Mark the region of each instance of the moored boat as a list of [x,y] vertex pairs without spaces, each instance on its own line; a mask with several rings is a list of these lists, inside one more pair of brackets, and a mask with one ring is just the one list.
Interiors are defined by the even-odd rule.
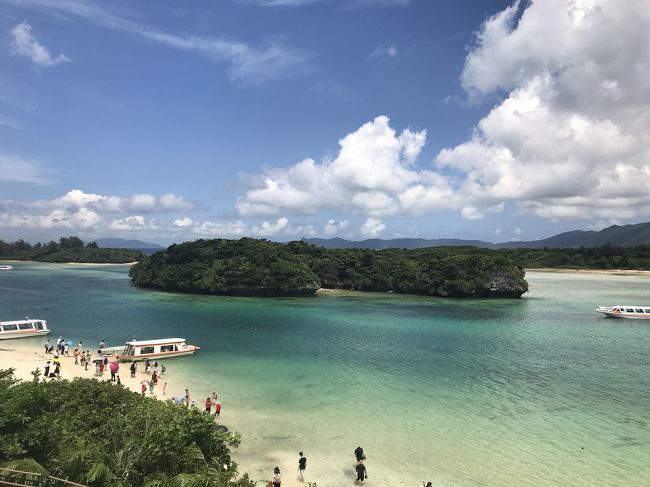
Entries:
[[650,319],[650,306],[628,305],[617,305],[609,307],[603,306],[598,307],[596,311],[603,314],[607,317],[638,319]]
[[0,265],[0,270],[13,270],[13,266],[9,265]]
[[166,339],[144,340],[126,342],[125,346],[121,347],[111,347],[100,349],[98,352],[102,355],[115,355],[118,360],[125,361],[165,358],[192,354],[201,348],[197,346],[188,344],[184,338],[167,338]]
[[31,319],[27,318],[24,320],[0,322],[0,339],[9,339],[26,337],[49,334],[50,330],[47,328],[47,324],[45,320],[37,319]]

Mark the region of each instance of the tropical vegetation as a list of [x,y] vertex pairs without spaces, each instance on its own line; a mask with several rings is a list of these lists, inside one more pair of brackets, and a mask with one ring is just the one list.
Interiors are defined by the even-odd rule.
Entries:
[[23,260],[45,262],[104,263],[123,263],[134,262],[140,259],[142,255],[140,251],[128,249],[99,248],[95,242],[90,242],[86,244],[76,236],[60,238],[59,242],[51,241],[44,243],[37,243],[33,245],[21,239],[12,243],[8,243],[0,240],[0,260]]
[[599,269],[625,269],[650,270],[650,245],[645,244],[632,247],[623,247],[608,245],[596,247],[562,248],[564,249],[548,248],[535,249],[525,248],[517,248],[498,251],[527,269],[536,268]]
[[402,249],[371,250],[365,249],[328,249],[297,241],[286,244],[249,238],[237,240],[199,240],[171,246],[166,250],[144,257],[130,269],[130,276],[136,286],[172,291],[213,294],[271,296],[313,295],[320,287],[368,291],[404,293],[437,296],[474,297],[493,296],[518,297],[528,290],[523,271],[508,257],[496,251],[471,247],[438,247],[406,250]]
[[15,381],[10,370],[0,371],[0,462],[4,468],[34,472],[75,481],[88,486],[128,487],[135,486],[159,487],[176,486],[235,487],[251,487],[255,484],[245,475],[239,478],[236,464],[231,460],[229,448],[239,444],[240,436],[223,431],[213,418],[194,408],[188,408],[141,396],[121,386],[92,379],[75,379],[71,381],[38,381],[38,373],[32,382]]

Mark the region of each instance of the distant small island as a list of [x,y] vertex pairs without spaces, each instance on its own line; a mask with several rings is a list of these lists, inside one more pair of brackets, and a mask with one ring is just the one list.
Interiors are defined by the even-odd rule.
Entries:
[[402,249],[369,250],[365,249],[327,249],[298,241],[285,244],[248,238],[237,240],[199,240],[171,246],[166,250],[142,257],[130,270],[129,274],[135,286],[177,292],[245,296],[310,296],[322,288],[451,297],[495,297],[518,298],[528,290],[524,270],[507,257],[493,250],[470,247],[438,247],[408,250]]
[[47,243],[38,243],[33,245],[22,240],[10,243],[0,240],[0,260],[16,260],[61,263],[108,263],[117,264],[134,262],[140,259],[143,254],[137,250],[122,248],[99,248],[95,242],[90,242],[86,244],[76,236],[60,238],[59,242],[51,241]]

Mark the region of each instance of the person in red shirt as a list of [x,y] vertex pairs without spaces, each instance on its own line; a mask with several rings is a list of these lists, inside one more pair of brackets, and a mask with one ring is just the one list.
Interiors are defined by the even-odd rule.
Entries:
[[205,402],[205,412],[209,415],[211,414],[212,402],[210,397],[208,397]]
[[143,396],[145,396],[147,388],[146,384],[143,382],[141,386],[142,397]]
[[215,416],[220,417],[221,407],[221,403],[217,400],[215,404]]

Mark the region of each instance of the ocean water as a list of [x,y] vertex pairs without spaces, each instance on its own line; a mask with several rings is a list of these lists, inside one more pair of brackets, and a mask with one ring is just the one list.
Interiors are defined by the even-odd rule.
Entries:
[[420,486],[423,479],[442,486],[559,485],[650,485],[650,321],[605,319],[593,311],[599,305],[650,304],[650,278],[583,274],[527,273],[531,291],[519,300],[459,300],[376,294],[332,294],[311,298],[235,298],[168,294],[131,287],[125,266],[87,266],[17,263],[14,271],[0,272],[0,320],[17,319],[27,315],[47,319],[54,335],[94,345],[102,338],[111,346],[128,340],[180,336],[203,348],[191,357],[170,359],[166,364],[179,394],[187,385],[199,404],[215,389],[223,404],[222,423],[242,433],[242,445],[233,453],[241,468],[257,480],[269,479],[275,464],[282,468],[286,485],[294,485],[299,450],[309,457],[306,480],[317,481],[320,487],[354,485],[354,448],[362,446],[367,456],[368,486]]

